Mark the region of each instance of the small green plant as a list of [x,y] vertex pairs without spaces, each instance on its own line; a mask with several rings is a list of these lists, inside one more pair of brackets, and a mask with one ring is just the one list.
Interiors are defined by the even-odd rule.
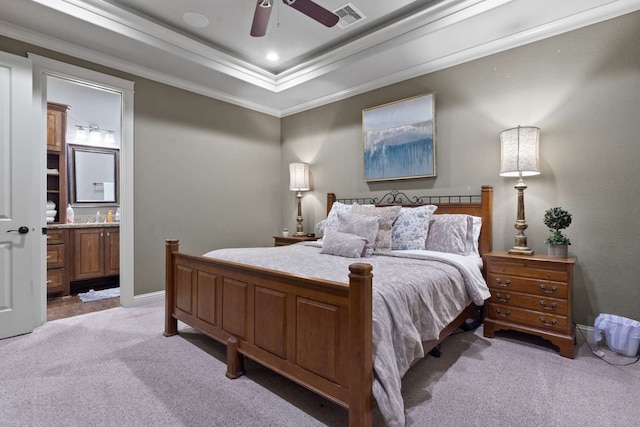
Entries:
[[569,238],[562,234],[561,230],[568,228],[572,221],[572,215],[567,211],[558,206],[547,210],[544,216],[543,222],[553,234],[544,242],[554,246],[561,245],[571,245]]

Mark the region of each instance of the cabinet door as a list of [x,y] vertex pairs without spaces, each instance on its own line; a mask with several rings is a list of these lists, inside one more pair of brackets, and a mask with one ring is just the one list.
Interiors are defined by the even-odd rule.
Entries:
[[52,151],[60,152],[62,149],[62,141],[63,131],[62,127],[63,119],[63,112],[55,110],[48,109],[47,114],[47,150]]
[[105,264],[105,275],[119,275],[119,250],[120,246],[119,241],[119,230],[116,228],[112,229],[107,227],[105,230],[106,237],[105,244],[105,253],[106,257]]
[[82,280],[104,276],[105,267],[104,246],[104,228],[88,228],[86,229],[73,229],[73,257],[72,280]]

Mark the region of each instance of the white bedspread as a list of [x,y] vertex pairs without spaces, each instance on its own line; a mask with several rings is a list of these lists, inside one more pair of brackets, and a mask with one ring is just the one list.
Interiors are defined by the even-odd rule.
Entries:
[[348,266],[355,262],[364,262],[373,265],[373,365],[374,373],[373,394],[388,426],[405,426],[404,405],[401,394],[401,379],[415,360],[424,357],[422,342],[437,339],[442,329],[457,317],[472,300],[478,306],[491,295],[481,273],[482,259],[427,251],[395,251],[361,259],[345,258],[331,255],[321,254],[319,244],[302,243],[282,247],[221,249],[209,252],[204,256],[344,283],[348,283]]

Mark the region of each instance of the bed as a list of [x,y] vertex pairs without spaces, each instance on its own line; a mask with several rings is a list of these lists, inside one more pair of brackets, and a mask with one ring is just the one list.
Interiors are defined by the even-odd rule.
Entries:
[[[170,238],[166,243],[166,303],[165,336],[178,334],[177,320],[186,323],[227,346],[227,378],[237,378],[243,374],[243,358],[248,357],[335,403],[348,409],[349,426],[371,426],[374,395],[388,425],[404,425],[401,396],[385,390],[399,388],[400,380],[411,364],[437,345],[478,311],[489,292],[477,291],[472,297],[465,271],[450,260],[438,261],[422,253],[409,250],[386,253],[375,252],[370,258],[351,259],[324,254],[321,244],[305,243],[275,248],[221,249],[202,256],[179,253],[179,241]],[[381,289],[396,288],[378,283],[373,287],[374,278],[392,280],[394,267],[414,277],[432,276],[422,271],[435,263],[438,271],[458,270],[465,291],[455,291],[465,297],[446,304],[441,302],[430,306],[447,306],[446,323],[433,327],[430,321],[410,320],[419,325],[420,345],[410,347],[395,374],[379,368],[382,344],[378,340],[382,307],[390,304],[380,294],[390,295],[398,300],[405,298]],[[477,259],[492,249],[492,187],[483,185],[480,195],[409,197],[395,190],[380,198],[337,199],[334,193],[327,194],[327,214],[329,219],[339,205],[373,205],[377,207],[402,206],[404,210],[427,205],[438,206],[432,219],[461,214],[479,219],[482,225],[476,238]],[[308,260],[296,268],[282,268],[271,260],[299,258]],[[426,333],[420,325],[430,323]],[[409,317],[417,317],[411,308]],[[438,293],[433,298],[442,300]]]

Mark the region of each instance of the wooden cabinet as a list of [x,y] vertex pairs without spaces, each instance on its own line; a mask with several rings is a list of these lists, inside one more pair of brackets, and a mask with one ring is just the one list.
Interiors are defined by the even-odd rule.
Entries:
[[76,228],[71,231],[73,248],[71,268],[71,280],[73,281],[105,277],[119,274],[119,228],[115,227],[91,227],[89,228]]
[[554,258],[543,255],[530,256],[518,255],[511,255],[506,252],[490,252],[484,256],[486,267],[487,281],[492,295],[485,306],[484,336],[493,338],[495,331],[509,329],[536,335],[548,340],[557,346],[563,357],[574,358],[575,328],[572,319],[571,294],[572,289],[572,270],[576,258]]
[[68,230],[64,229],[47,229],[47,253],[46,257],[47,263],[47,294],[56,294],[69,295],[69,286],[67,262],[67,257],[66,255],[68,247]]
[[288,237],[280,236],[274,236],[274,246],[284,246],[289,245],[303,241],[315,241],[319,239],[315,237],[310,237],[306,236],[286,236]]
[[53,217],[53,221],[48,220],[47,223],[64,223],[66,219],[67,196],[66,181],[66,143],[65,139],[66,131],[66,115],[69,107],[66,105],[48,102],[47,105],[47,158],[46,201],[54,201],[56,213]]

